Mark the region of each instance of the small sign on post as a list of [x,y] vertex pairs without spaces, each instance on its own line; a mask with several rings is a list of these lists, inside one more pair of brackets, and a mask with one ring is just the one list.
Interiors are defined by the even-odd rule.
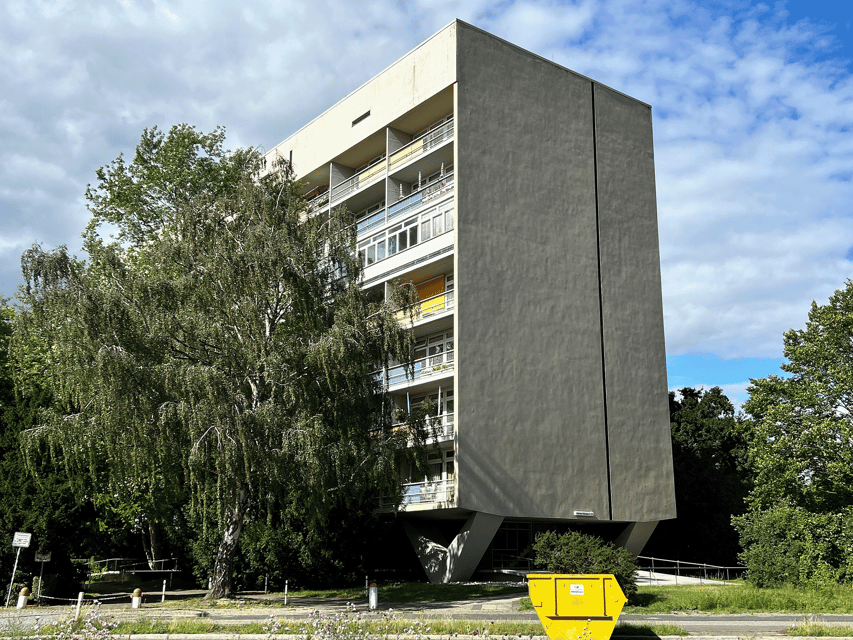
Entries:
[[20,549],[29,547],[32,535],[31,533],[21,532],[16,532],[13,537],[12,547],[17,549],[16,557],[12,573],[12,577],[6,599],[5,605],[8,609],[10,598],[14,583],[14,579],[20,554]]
[[13,547],[24,548],[29,548],[32,534],[23,532],[16,532],[14,535],[12,545]]
[[51,561],[51,552],[35,552],[35,561],[41,564],[37,594],[35,599],[40,602],[41,590],[42,589],[43,577],[44,563]]

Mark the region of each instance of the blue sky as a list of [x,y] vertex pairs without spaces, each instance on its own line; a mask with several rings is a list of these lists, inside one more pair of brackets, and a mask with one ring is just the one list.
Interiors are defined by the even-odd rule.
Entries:
[[811,301],[823,302],[850,277],[853,260],[853,3],[665,0],[491,1],[424,0],[355,2],[258,0],[241,3],[193,0],[3,0],[0,17],[0,295],[12,296],[20,281],[19,255],[36,241],[49,248],[64,243],[77,252],[88,216],[83,195],[97,168],[133,150],[143,128],[189,122],[206,131],[224,124],[231,145],[270,148],[456,17],[653,105],[663,293],[670,387],[721,385],[736,402],[745,400],[748,380],[777,372],[782,359],[782,332],[803,325]]

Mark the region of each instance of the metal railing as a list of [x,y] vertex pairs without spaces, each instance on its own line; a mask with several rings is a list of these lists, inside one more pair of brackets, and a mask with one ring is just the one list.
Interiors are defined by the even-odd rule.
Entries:
[[385,159],[384,158],[358,172],[354,175],[331,188],[331,193],[332,200],[338,200],[352,193],[381,175],[385,173]]
[[329,195],[327,191],[314,197],[307,201],[307,210],[309,214],[313,214],[321,208],[326,206],[329,201]]
[[674,574],[677,584],[680,577],[698,578],[702,580],[717,581],[743,577],[748,568],[740,566],[725,566],[703,563],[697,563],[644,556],[637,556],[638,560],[646,561],[639,566],[639,570],[650,571],[652,575],[650,579],[654,581],[653,574],[657,572]]
[[389,156],[389,168],[392,168],[409,160],[419,155],[453,137],[454,133],[454,122],[451,120],[442,125],[420,136]]
[[[454,499],[454,481],[450,480],[445,480],[441,481],[429,481],[409,483],[404,483],[401,505],[405,506],[410,505],[443,502],[452,502]],[[386,499],[381,499],[381,506],[392,506],[394,503]]]
[[[454,291],[450,290],[422,300],[412,306],[414,309],[414,315],[416,320],[447,311],[453,310],[454,304]],[[399,310],[395,315],[398,321],[405,321],[409,313],[409,308]]]
[[[454,413],[451,412],[435,416],[427,416],[426,421],[426,428],[428,432],[427,442],[443,442],[454,438]],[[392,424],[392,429],[402,428],[409,424],[406,422],[396,422]]]
[[453,349],[445,352],[417,359],[413,363],[411,370],[407,373],[406,365],[398,365],[388,369],[387,379],[385,379],[383,370],[376,372],[377,379],[381,382],[386,382],[388,387],[408,381],[413,381],[441,373],[453,372],[454,366],[454,354]]
[[374,213],[356,222],[357,232],[358,237],[365,232],[380,226],[385,223],[385,209],[384,207],[379,211]]
[[411,194],[398,201],[389,207],[387,220],[390,221],[425,204],[434,199],[452,191],[454,175],[451,171],[441,178],[432,182],[422,186]]

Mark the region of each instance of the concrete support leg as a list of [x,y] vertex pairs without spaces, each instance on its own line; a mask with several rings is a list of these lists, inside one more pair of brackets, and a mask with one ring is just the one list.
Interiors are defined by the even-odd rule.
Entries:
[[431,582],[436,583],[444,583],[462,581],[470,579],[503,520],[503,517],[479,512],[475,512],[470,516],[461,530],[448,545],[440,535],[436,528],[428,523],[407,521],[403,523],[407,534]]
[[435,526],[427,521],[417,521],[416,524],[409,520],[403,520],[402,524],[411,543],[431,583],[442,583],[446,571],[448,550],[447,549],[448,543]]
[[657,525],[659,521],[652,521],[648,522],[640,522],[630,523],[615,541],[616,545],[624,548],[631,554],[636,556],[640,554],[645,546]]

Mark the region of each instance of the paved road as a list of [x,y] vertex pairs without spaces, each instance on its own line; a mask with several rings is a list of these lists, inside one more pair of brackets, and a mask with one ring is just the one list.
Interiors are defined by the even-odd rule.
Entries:
[[[245,595],[246,608],[201,609],[197,608],[174,608],[174,602],[167,608],[159,605],[159,595],[140,610],[131,610],[125,600],[106,601],[101,607],[103,614],[125,619],[144,617],[172,619],[179,618],[199,618],[226,624],[236,624],[268,620],[270,615],[297,623],[308,618],[315,609],[327,615],[348,610],[349,603],[343,599],[328,599],[291,597],[285,609],[279,595],[270,597],[260,594]],[[719,640],[723,637],[748,637],[777,636],[785,633],[786,629],[804,620],[805,616],[792,614],[755,614],[717,615],[696,613],[646,615],[624,614],[619,621],[630,623],[647,624],[670,623],[683,628],[698,640],[703,637]],[[447,603],[397,605],[380,602],[380,609],[400,618],[429,619],[434,618],[479,621],[538,621],[535,611],[518,611],[519,595],[513,595]],[[72,607],[65,606],[39,608],[31,607],[19,612],[13,609],[0,610],[0,628],[18,627],[33,628],[37,618],[41,624],[67,618]],[[853,626],[853,615],[820,614],[809,617],[814,621],[826,624]],[[366,599],[353,602],[360,611],[366,610]],[[167,598],[178,599],[178,593],[167,593]]]

